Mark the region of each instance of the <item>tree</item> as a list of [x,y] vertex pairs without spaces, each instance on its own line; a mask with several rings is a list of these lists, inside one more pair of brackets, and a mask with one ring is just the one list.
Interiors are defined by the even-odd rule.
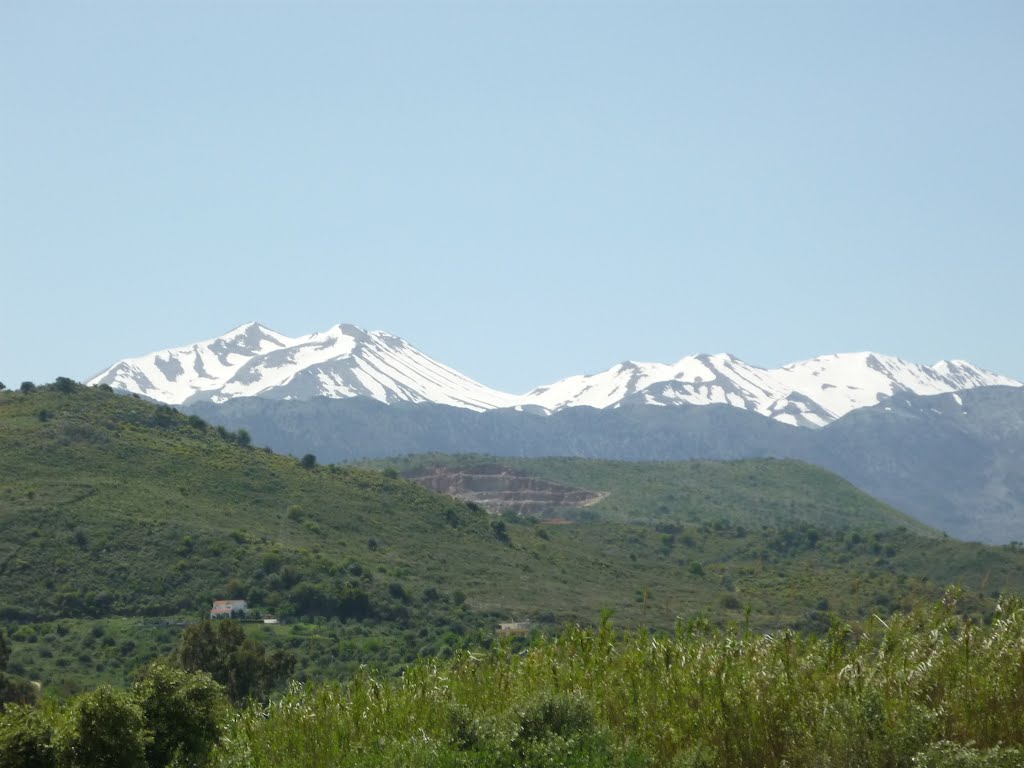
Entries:
[[6,638],[2,629],[0,629],[0,674],[6,670],[11,651],[10,645]]
[[74,392],[76,388],[76,383],[70,378],[61,376],[55,379],[54,386],[57,391],[64,394],[69,394]]
[[56,742],[62,765],[71,768],[142,768],[146,765],[145,752],[149,739],[143,711],[129,694],[105,685],[74,699],[65,710],[65,715],[56,735]]
[[310,453],[305,454],[300,461],[302,467],[308,470],[312,470],[317,465],[317,461],[316,456]]
[[38,708],[27,706],[13,706],[8,708],[0,719],[0,764],[6,768],[53,768],[57,762],[53,747],[53,727],[48,718]]
[[[8,677],[5,673],[10,656],[11,647],[0,628],[0,713],[4,712],[9,704],[31,704],[36,702],[36,690],[29,680]],[[6,765],[6,763],[0,761],[0,765]]]
[[271,689],[294,671],[295,657],[285,651],[276,651],[268,656],[263,645],[254,639],[246,637],[244,630],[238,622],[228,620],[206,621],[186,627],[176,657],[181,667],[190,672],[205,671],[223,686],[232,702],[239,704],[250,698],[264,699]]
[[149,668],[134,686],[132,691],[141,708],[152,739],[146,748],[147,765],[151,768],[161,768],[172,765],[204,765],[209,752],[217,741],[219,725],[227,714],[228,706],[223,687],[205,672],[187,672],[181,669],[158,664]]
[[236,440],[238,444],[244,447],[249,447],[251,444],[251,435],[247,430],[243,429],[239,429],[236,433]]
[[505,522],[501,520],[494,520],[491,525],[494,536],[499,541],[505,544],[509,544],[510,540]]
[[6,385],[2,382],[0,382],[0,391],[4,391],[6,389]]
[[23,381],[20,386],[20,392],[23,394],[28,394],[36,390],[36,388],[33,382],[29,381]]

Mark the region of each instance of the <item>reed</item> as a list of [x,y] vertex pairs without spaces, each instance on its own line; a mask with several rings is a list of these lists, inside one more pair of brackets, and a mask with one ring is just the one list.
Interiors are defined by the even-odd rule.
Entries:
[[486,652],[460,652],[444,663],[423,659],[395,681],[363,672],[346,685],[294,685],[279,701],[237,712],[213,758],[215,766],[383,766],[415,764],[445,766],[700,766],[738,768],[973,766],[1018,764],[1024,742],[1024,608],[1018,599],[1002,599],[990,625],[978,625],[957,615],[954,594],[935,606],[871,622],[857,635],[839,621],[820,638],[793,633],[757,634],[737,625],[722,630],[701,622],[679,623],[674,633],[616,632],[607,618],[596,628],[571,627],[517,655],[505,644]]

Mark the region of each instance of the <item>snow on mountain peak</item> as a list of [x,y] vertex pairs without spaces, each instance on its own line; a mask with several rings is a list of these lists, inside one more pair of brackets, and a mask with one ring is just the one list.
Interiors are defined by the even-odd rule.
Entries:
[[572,377],[535,389],[523,396],[522,402],[554,410],[581,404],[601,408],[619,405],[625,398],[651,405],[692,404],[696,405],[725,404],[754,411],[791,425],[820,427],[857,408],[873,405],[899,392],[937,394],[980,386],[999,385],[1021,386],[1020,382],[979,369],[963,361],[943,362],[930,367],[871,352],[827,354],[770,370],[752,366],[730,354],[702,354],[683,358],[674,364],[630,363],[628,381],[623,363],[598,374]]
[[277,399],[292,398],[369,396],[384,402],[434,402],[478,410],[515,405],[515,397],[488,388],[435,361],[397,337],[378,331],[368,332],[354,325],[339,323],[327,330],[292,339],[254,322],[245,324],[213,339],[121,361],[89,380],[89,385],[105,384],[176,406],[201,399],[219,402],[235,397],[256,396]]
[[343,323],[293,339],[252,321],[213,339],[121,361],[91,379],[88,384],[104,384],[174,405],[203,400],[219,402],[235,397],[254,396],[275,399],[370,397],[383,402],[437,403],[480,411],[508,407],[545,413],[576,406],[607,408],[630,403],[664,406],[724,404],[753,411],[793,426],[821,427],[857,408],[873,405],[898,393],[937,394],[990,385],[1023,386],[1018,381],[986,371],[960,359],[924,366],[872,352],[828,354],[770,369],[753,366],[728,353],[690,355],[670,364],[623,361],[600,373],[572,376],[517,396],[493,390],[428,357],[400,337]]

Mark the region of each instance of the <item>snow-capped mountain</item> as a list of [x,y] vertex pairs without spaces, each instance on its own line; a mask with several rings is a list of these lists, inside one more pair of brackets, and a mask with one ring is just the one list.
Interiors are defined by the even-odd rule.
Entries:
[[770,370],[752,366],[729,354],[688,356],[671,365],[624,362],[598,374],[571,377],[527,393],[521,400],[552,410],[575,405],[588,405],[598,408],[614,407],[631,401],[664,406],[684,403],[702,405],[721,403],[756,412],[784,423],[800,426],[822,426],[855,409],[873,405],[899,392],[927,395],[991,385],[1021,386],[1021,382],[980,369],[964,361],[942,361],[931,366],[909,363],[898,358],[865,352],[821,356]]
[[325,331],[296,338],[287,337],[251,322],[214,339],[119,362],[90,380],[89,385],[104,384],[177,406],[204,400],[220,402],[236,397],[255,396],[274,399],[309,399],[316,396],[338,398],[365,396],[384,402],[434,402],[478,411],[516,405],[516,398],[486,387],[421,353],[402,339],[380,331],[368,332],[351,325],[339,324]]
[[1023,386],[1020,382],[976,367],[964,361],[942,361],[930,367],[868,352],[822,356],[774,369],[758,368],[727,354],[687,356],[673,364],[623,362],[601,373],[571,377],[518,396],[491,389],[428,357],[402,339],[380,331],[369,332],[342,323],[324,331],[293,339],[251,322],[214,339],[121,361],[88,381],[91,385],[104,384],[177,406],[204,401],[221,402],[238,397],[305,400],[315,397],[342,398],[364,396],[383,402],[438,403],[477,411],[513,407],[550,412],[581,405],[603,409],[633,403],[663,406],[727,404],[796,426],[821,427],[857,408],[873,405],[897,393],[928,395],[992,385]]

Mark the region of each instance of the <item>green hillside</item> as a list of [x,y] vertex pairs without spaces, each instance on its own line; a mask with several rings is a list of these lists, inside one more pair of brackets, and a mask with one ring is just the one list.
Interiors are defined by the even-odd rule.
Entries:
[[[791,626],[822,631],[832,610],[852,618],[886,614],[917,599],[937,599],[952,581],[966,586],[965,608],[981,617],[991,608],[992,594],[1024,588],[1024,555],[1014,549],[983,547],[934,537],[823,472],[790,462],[651,466],[565,461],[531,462],[534,471],[607,493],[583,523],[556,525],[511,516],[493,517],[477,506],[426,490],[388,470],[309,465],[250,446],[245,432],[228,433],[168,408],[63,381],[26,394],[0,391],[0,621],[13,641],[11,672],[66,691],[100,680],[123,682],[137,664],[174,646],[182,623],[203,618],[214,598],[244,597],[259,614],[278,616],[284,623],[251,627],[268,645],[287,647],[299,657],[298,678],[344,677],[364,663],[392,672],[416,658],[491,642],[498,620],[530,619],[536,632],[556,629],[565,622],[594,623],[605,608],[613,611],[620,626],[672,627],[678,617],[706,616],[716,623],[747,619],[756,628]],[[673,476],[686,477],[687,496],[674,489]],[[634,477],[630,493],[615,490],[626,476]],[[658,483],[643,473],[664,473]]]
[[551,513],[573,519],[617,521],[637,523],[726,521],[749,528],[753,527],[804,524],[831,529],[888,529],[902,527],[922,535],[935,537],[943,534],[871,497],[833,473],[797,460],[759,459],[729,461],[631,462],[576,458],[498,458],[469,455],[426,454],[367,463],[367,467],[390,468],[412,477],[440,468],[462,473],[511,471],[516,474],[595,492],[603,498],[582,508],[557,508]]

